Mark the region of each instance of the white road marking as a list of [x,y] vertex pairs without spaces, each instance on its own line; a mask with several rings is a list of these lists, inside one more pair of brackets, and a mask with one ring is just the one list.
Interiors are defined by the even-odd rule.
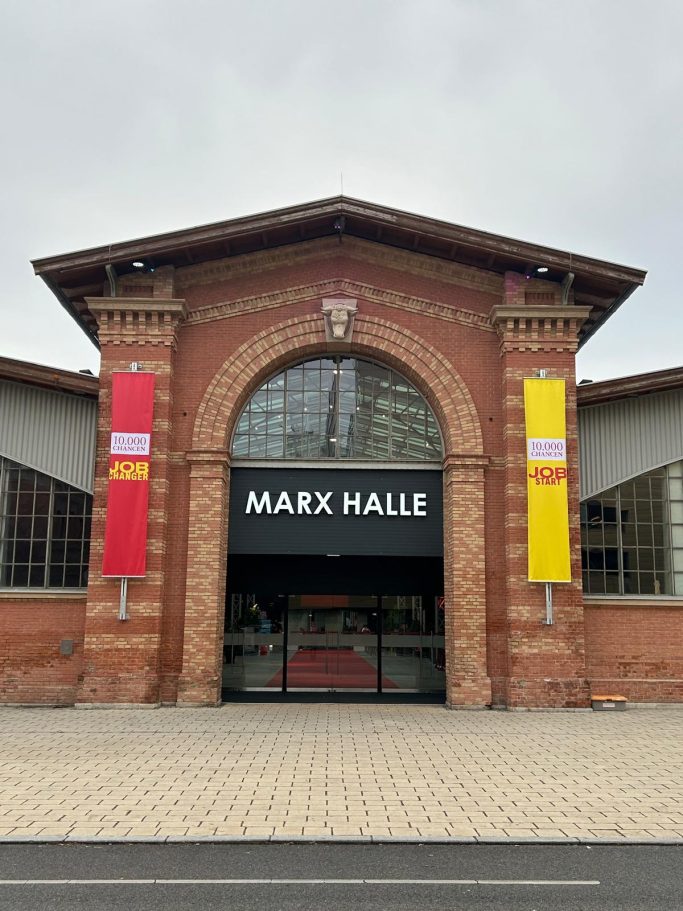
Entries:
[[570,886],[592,886],[601,885],[599,880],[518,880],[464,879],[309,879],[258,879],[254,878],[206,879],[193,878],[181,879],[153,878],[155,879],[52,879],[0,880],[0,886],[63,885],[253,885],[324,885],[331,884],[354,885],[453,885]]

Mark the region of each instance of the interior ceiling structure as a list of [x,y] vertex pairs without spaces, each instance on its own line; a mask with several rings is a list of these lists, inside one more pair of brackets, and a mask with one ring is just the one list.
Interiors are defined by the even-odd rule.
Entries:
[[335,197],[226,221],[103,246],[32,261],[35,270],[94,343],[98,345],[96,320],[89,310],[84,298],[103,296],[109,265],[119,276],[135,272],[132,262],[143,261],[148,269],[169,265],[178,267],[236,256],[338,234],[359,238],[499,274],[511,271],[525,273],[540,266],[548,269],[542,278],[560,283],[572,271],[575,305],[591,307],[590,315],[581,331],[581,345],[646,280],[644,271],[485,232],[343,196]]

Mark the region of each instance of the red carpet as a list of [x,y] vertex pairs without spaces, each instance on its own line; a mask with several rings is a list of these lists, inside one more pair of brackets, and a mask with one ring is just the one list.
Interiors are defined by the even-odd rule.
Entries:
[[[314,688],[352,688],[375,689],[377,685],[377,668],[351,649],[328,650],[324,649],[300,649],[289,659],[287,667],[287,687]],[[267,687],[282,687],[281,669],[268,683]],[[383,676],[382,681],[383,689],[397,688],[397,684]]]

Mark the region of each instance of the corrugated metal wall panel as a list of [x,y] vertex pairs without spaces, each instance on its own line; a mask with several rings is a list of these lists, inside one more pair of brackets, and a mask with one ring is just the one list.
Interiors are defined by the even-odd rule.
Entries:
[[21,463],[88,492],[92,493],[95,453],[97,417],[97,401],[88,398],[0,380],[0,455]]
[[[683,458],[683,389],[579,408],[580,496],[584,499],[649,470]],[[96,439],[97,402],[93,399],[0,380],[0,454],[92,493]]]
[[580,497],[585,499],[642,473],[683,458],[683,390],[672,391],[625,399],[579,409]]

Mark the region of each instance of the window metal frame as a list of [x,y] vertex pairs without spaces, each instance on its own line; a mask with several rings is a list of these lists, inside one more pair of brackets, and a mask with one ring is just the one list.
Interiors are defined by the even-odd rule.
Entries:
[[[605,543],[604,517],[601,522],[603,530],[601,545],[590,543],[588,535],[589,521],[580,516],[580,531],[582,558],[582,586],[584,595],[591,597],[658,598],[674,598],[683,596],[683,591],[677,591],[676,572],[674,560],[675,551],[679,549],[674,540],[674,526],[682,524],[673,521],[672,510],[672,499],[670,481],[670,466],[680,462],[676,462],[657,467],[625,480],[581,502],[582,508],[592,502],[599,502],[604,512],[603,498],[614,491],[616,536],[618,592],[607,591],[607,567],[606,555],[608,548]],[[638,496],[633,496],[634,512],[633,522],[635,544],[624,545],[622,510],[622,500],[624,485],[648,478],[650,517],[647,522],[638,521]],[[648,525],[651,530],[652,545],[641,549],[652,551],[652,575],[655,580],[661,575],[670,588],[669,592],[641,592],[641,576],[651,571],[640,569],[640,549],[639,525]],[[652,474],[663,470],[662,482],[665,496],[661,500],[663,511],[662,522],[656,522],[651,508],[655,500],[652,493]],[[600,591],[591,591],[591,573],[598,571],[590,568],[590,551],[600,550],[603,554],[602,567],[603,584]],[[664,568],[656,566],[656,553],[658,546],[655,529],[662,525],[662,549],[665,555]],[[625,571],[624,566],[624,550],[636,550],[637,567]],[[625,572],[634,574],[637,580],[637,592],[625,592]],[[586,556],[586,566],[583,562],[584,552]]]
[[[408,465],[440,464],[444,453],[443,433],[433,410],[423,394],[400,372],[380,362],[345,353],[311,357],[289,364],[270,375],[254,390],[242,409],[234,426],[230,443],[230,450],[233,463],[254,464],[262,462],[272,466],[275,462],[291,463],[342,464],[371,463],[375,465],[402,462]],[[305,388],[289,391],[289,371],[302,368],[305,377],[306,364],[329,361],[334,363],[334,372],[338,375],[342,372],[341,363],[346,360],[367,364],[386,372],[387,390],[387,405],[386,452],[375,455],[366,451],[358,455],[343,455],[340,433],[340,417],[347,413],[339,408],[344,389],[326,390],[319,386],[320,396],[327,392],[334,396],[333,405],[329,406],[333,413],[327,421],[324,434],[318,431],[317,438],[322,443],[323,436],[334,445],[334,452],[329,454],[287,455],[287,435],[288,417],[299,413],[288,409],[290,391],[305,393]],[[394,432],[395,415],[400,413],[395,404],[395,389],[401,383],[407,387],[408,400],[413,393],[424,408],[424,430],[418,438],[425,455],[407,459],[406,454],[392,456],[395,448],[394,439],[400,440],[401,436]],[[282,414],[283,428],[280,436],[283,444],[281,453],[271,456],[267,454],[269,433],[254,434],[250,418],[254,412],[250,406],[259,393],[266,393],[266,403],[268,398],[268,384],[280,376],[283,377],[282,397],[283,405],[281,412],[270,412]],[[238,438],[244,438],[250,450],[252,438],[261,436],[265,439],[266,451],[252,455],[234,452]],[[369,421],[370,439],[374,439],[376,400],[373,395],[370,405]],[[430,443],[429,426],[435,427],[438,450],[427,452]],[[239,429],[245,416],[249,418],[246,432]],[[403,409],[403,414],[410,405],[409,400]],[[320,374],[325,367],[314,368]],[[270,411],[265,405],[264,418]],[[321,419],[325,413],[315,412]]]
[[[0,455],[0,591],[84,591],[87,586],[93,498],[88,492],[75,487],[28,466]],[[22,473],[30,474],[33,479],[31,510],[30,516],[19,511],[19,496],[30,491],[20,491]],[[65,525],[63,537],[55,538],[55,494],[66,495],[66,508],[63,517]],[[41,491],[47,494],[47,511],[36,510],[36,496],[38,492],[38,481],[41,477],[49,481],[49,490]],[[28,563],[16,561],[16,544],[17,540],[29,540]],[[16,533],[19,518],[30,518],[30,538],[18,538]],[[45,560],[32,561],[35,540],[45,540]],[[80,585],[64,585],[67,568],[77,568]],[[75,493],[84,496],[82,511],[71,512],[71,499]],[[36,518],[46,518],[45,537],[35,538]],[[52,562],[56,541],[64,542],[64,557],[56,563]],[[19,488],[15,491],[9,491],[9,471],[18,471]],[[17,567],[27,566],[26,584],[16,583]],[[76,562],[67,560],[69,547],[78,544],[79,558]],[[42,568],[42,585],[31,584],[33,569]],[[61,568],[61,584],[51,584],[53,568]],[[73,519],[81,520],[80,535],[70,534]],[[6,511],[12,494],[16,496],[13,514]],[[56,490],[56,484],[62,485],[65,489]],[[10,584],[2,584],[7,577]]]

